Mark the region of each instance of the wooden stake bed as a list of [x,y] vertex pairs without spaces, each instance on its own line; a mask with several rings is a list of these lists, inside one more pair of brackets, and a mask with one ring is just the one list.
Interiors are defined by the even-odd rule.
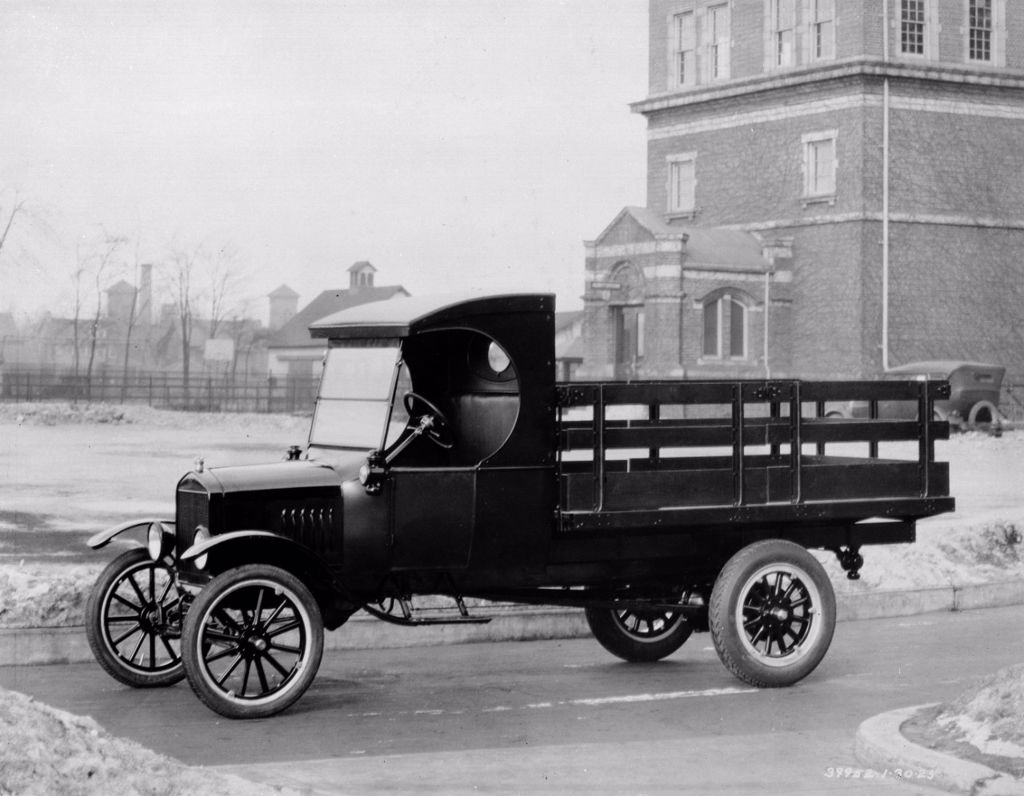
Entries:
[[[908,520],[952,510],[947,463],[934,461],[934,440],[948,438],[948,423],[932,419],[934,400],[949,396],[945,382],[811,382],[779,381],[699,382],[574,383],[558,385],[559,478],[561,493],[560,531],[565,533],[618,529],[648,530],[745,523],[854,522],[874,517]],[[829,408],[850,401],[867,401],[870,415],[865,421],[828,417]],[[879,402],[916,403],[916,420],[879,419]],[[902,443],[895,455],[879,456],[880,444]]]

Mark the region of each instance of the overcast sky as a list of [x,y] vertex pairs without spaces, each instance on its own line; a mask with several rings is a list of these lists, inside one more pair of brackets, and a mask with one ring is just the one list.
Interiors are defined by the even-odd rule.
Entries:
[[286,282],[307,301],[322,289],[347,286],[346,268],[361,259],[378,267],[377,284],[404,284],[413,294],[468,288],[556,291],[561,309],[577,308],[583,287],[583,240],[594,238],[624,205],[645,203],[644,121],[626,107],[646,94],[647,0],[334,0],[330,2],[4,2],[0,5],[0,211],[7,212],[16,191],[34,215],[17,218],[0,261],[0,309],[68,308],[77,246],[87,246],[103,229],[141,240],[143,258],[158,263],[173,243],[233,244],[252,276],[246,288],[263,312],[267,292]]

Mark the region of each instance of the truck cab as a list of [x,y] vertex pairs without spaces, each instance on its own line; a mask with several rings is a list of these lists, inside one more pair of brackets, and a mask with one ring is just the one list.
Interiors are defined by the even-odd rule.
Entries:
[[500,568],[542,569],[557,500],[554,473],[554,297],[543,295],[505,295],[484,297],[406,298],[354,308],[321,320],[311,327],[312,336],[327,338],[327,352],[305,457],[311,462],[330,464],[344,483],[344,571],[355,587],[380,578],[384,572],[460,573]]

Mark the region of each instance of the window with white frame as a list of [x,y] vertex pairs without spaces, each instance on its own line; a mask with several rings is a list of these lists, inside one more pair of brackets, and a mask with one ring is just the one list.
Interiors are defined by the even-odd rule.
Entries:
[[811,57],[816,60],[831,59],[835,57],[835,0],[810,0],[810,10],[811,14],[810,27],[810,49]]
[[769,7],[769,33],[770,65],[774,68],[792,66],[796,64],[796,50],[797,0],[770,0]]
[[806,134],[802,137],[804,168],[804,198],[831,197],[836,194],[836,174],[837,170],[836,141],[837,131],[832,130]]
[[928,0],[900,0],[899,18],[900,28],[900,52],[905,55],[928,56]]
[[730,12],[728,4],[722,4],[707,7],[704,28],[707,59],[707,71],[709,80],[719,80],[728,79],[730,75],[730,34],[731,25]]
[[967,28],[968,44],[967,49],[969,61],[993,62],[994,49],[994,15],[993,0],[968,0],[968,23]]
[[748,341],[748,313],[747,306],[735,296],[725,292],[705,301],[702,308],[703,316],[703,329],[702,352],[704,358],[715,359],[747,359]]
[[696,177],[695,167],[696,157],[695,153],[685,153],[668,157],[668,214],[688,214],[692,215],[695,211]]
[[697,81],[696,48],[696,29],[695,16],[692,10],[672,16],[673,34],[673,81],[675,86],[687,86],[694,85]]

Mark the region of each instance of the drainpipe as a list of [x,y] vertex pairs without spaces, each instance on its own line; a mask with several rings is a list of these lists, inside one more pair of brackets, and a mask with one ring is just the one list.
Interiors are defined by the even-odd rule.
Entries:
[[889,175],[890,155],[889,129],[890,125],[890,89],[887,68],[889,56],[889,25],[888,0],[883,1],[883,67],[885,71],[883,81],[883,126],[882,155],[883,159],[882,170],[882,310],[882,371],[889,371],[889,261],[890,239],[889,219],[890,183]]
[[771,379],[771,373],[769,363],[769,318],[770,296],[770,287],[771,271],[766,271],[764,275],[764,314],[763,322],[764,326],[763,333],[764,340],[763,351],[763,355],[765,374],[765,380]]

